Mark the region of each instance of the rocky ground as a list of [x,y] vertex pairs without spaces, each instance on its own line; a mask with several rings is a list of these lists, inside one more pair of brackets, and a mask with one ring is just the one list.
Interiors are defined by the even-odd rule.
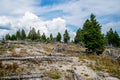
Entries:
[[[96,70],[91,67],[91,64],[97,65],[95,62],[100,60],[97,60],[97,56],[96,58],[92,57],[95,59],[86,58],[87,56],[83,53],[65,52],[67,51],[58,52],[54,51],[54,49],[56,46],[55,42],[54,44],[36,43],[32,43],[28,42],[30,43],[11,43],[8,48],[1,48],[0,57],[5,57],[9,56],[16,57],[33,56],[38,56],[42,55],[46,56],[51,55],[59,55],[57,56],[54,56],[55,60],[51,59],[47,60],[43,60],[25,61],[17,61],[13,60],[9,61],[0,61],[0,76],[7,76],[25,74],[29,74],[34,73],[46,75],[44,77],[40,78],[29,79],[30,80],[66,80],[78,80],[76,77],[76,79],[74,78],[74,74],[76,74],[79,79],[80,80],[120,80],[119,77],[115,76],[110,74],[109,71],[101,70]],[[75,50],[82,50],[84,51],[85,49],[73,44],[66,45],[61,43],[62,44],[58,44],[64,48]],[[60,57],[58,56],[60,55],[72,55],[70,56]],[[118,76],[120,76],[119,71],[120,71],[120,67],[118,67]],[[2,46],[4,46],[3,43]],[[25,80],[29,80],[27,79],[25,79]],[[57,58],[59,57],[59,59]]]

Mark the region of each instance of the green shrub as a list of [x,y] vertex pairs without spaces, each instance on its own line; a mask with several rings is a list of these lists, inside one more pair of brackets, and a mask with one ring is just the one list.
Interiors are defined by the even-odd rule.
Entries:
[[61,78],[61,77],[60,73],[50,73],[49,76],[53,79],[57,79]]

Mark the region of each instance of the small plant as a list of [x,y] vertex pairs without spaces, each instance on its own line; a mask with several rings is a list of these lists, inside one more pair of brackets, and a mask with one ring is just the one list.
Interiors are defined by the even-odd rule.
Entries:
[[88,74],[84,74],[84,76],[88,77],[89,75]]
[[72,73],[72,70],[68,69],[65,71]]
[[76,70],[76,67],[74,67],[74,70]]
[[57,79],[61,78],[61,75],[59,71],[55,69],[51,69],[48,73],[47,71],[48,76],[53,79]]
[[61,68],[62,66],[63,65],[58,66]]
[[88,78],[85,80],[94,80],[92,78]]
[[61,78],[61,77],[60,73],[50,73],[49,76],[53,79],[57,79]]

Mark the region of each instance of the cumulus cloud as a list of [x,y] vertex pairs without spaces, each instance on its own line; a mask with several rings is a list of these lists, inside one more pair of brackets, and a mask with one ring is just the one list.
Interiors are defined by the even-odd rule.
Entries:
[[95,0],[90,1],[92,0],[70,0],[69,2],[57,5],[49,6],[45,7],[47,6],[43,7],[47,13],[48,12],[59,10],[62,10],[64,12],[69,14],[70,15],[65,15],[64,17],[64,13],[62,17],[66,20],[68,24],[70,24],[78,26],[82,26],[82,25],[86,18],[88,18],[88,16],[92,13],[93,13],[98,16],[111,15],[109,14],[119,15],[120,11],[120,6],[119,8],[120,1],[118,0],[116,0],[112,1],[114,0],[109,0],[109,2],[106,0],[99,0],[101,1]]
[[105,35],[106,33],[107,32],[110,30],[111,27],[114,31],[117,31],[120,35],[120,21],[116,22],[110,22],[104,25],[103,24],[102,31]]
[[33,6],[38,4],[38,1],[41,1],[39,0],[0,0],[0,6],[3,6],[1,7],[0,8],[0,15],[7,15],[12,16],[10,15],[14,16],[18,15],[17,16],[24,14],[26,11],[30,11],[33,12],[34,10],[32,9],[36,8]]
[[56,36],[58,32],[62,32],[60,33],[63,34],[65,29],[67,29],[66,26],[66,21],[63,19],[59,17],[57,18],[55,18],[51,20],[46,20],[46,21],[41,19],[41,18],[30,12],[26,12],[21,18],[10,18],[2,16],[2,18],[0,18],[1,21],[0,26],[1,24],[4,28],[4,25],[10,24],[11,25],[7,27],[11,27],[11,30],[1,30],[1,36],[5,35],[7,33],[14,33],[19,29],[23,29],[21,28],[25,29],[26,32],[29,33],[27,32],[31,29],[30,28],[34,27],[34,28],[37,30],[35,31],[40,30],[41,34],[44,32],[48,37],[51,32],[53,35],[54,36]]

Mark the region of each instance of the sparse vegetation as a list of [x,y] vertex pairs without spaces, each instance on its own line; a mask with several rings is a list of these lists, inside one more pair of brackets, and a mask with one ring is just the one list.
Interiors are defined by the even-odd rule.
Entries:
[[112,76],[116,76],[116,77],[120,78],[120,66],[119,68],[120,64],[118,61],[113,60],[109,57],[106,57],[102,55],[99,56],[95,55],[80,55],[79,59],[80,57],[80,61],[82,59],[94,60],[95,62],[96,63],[91,62],[91,64],[90,62],[88,66],[92,68],[93,70],[98,71],[103,71],[108,73],[112,75]]
[[19,67],[20,66],[16,63],[8,64],[3,64],[1,61],[0,64],[0,76],[3,77],[4,76],[8,76],[14,74],[18,74],[18,71],[17,71]]
[[89,75],[85,73],[84,72],[84,76],[88,77]]
[[68,69],[65,71],[72,73],[72,70]]
[[94,80],[92,78],[88,78],[85,80]]
[[50,71],[48,74],[50,78],[54,79],[58,79],[61,78],[61,74],[57,71]]

